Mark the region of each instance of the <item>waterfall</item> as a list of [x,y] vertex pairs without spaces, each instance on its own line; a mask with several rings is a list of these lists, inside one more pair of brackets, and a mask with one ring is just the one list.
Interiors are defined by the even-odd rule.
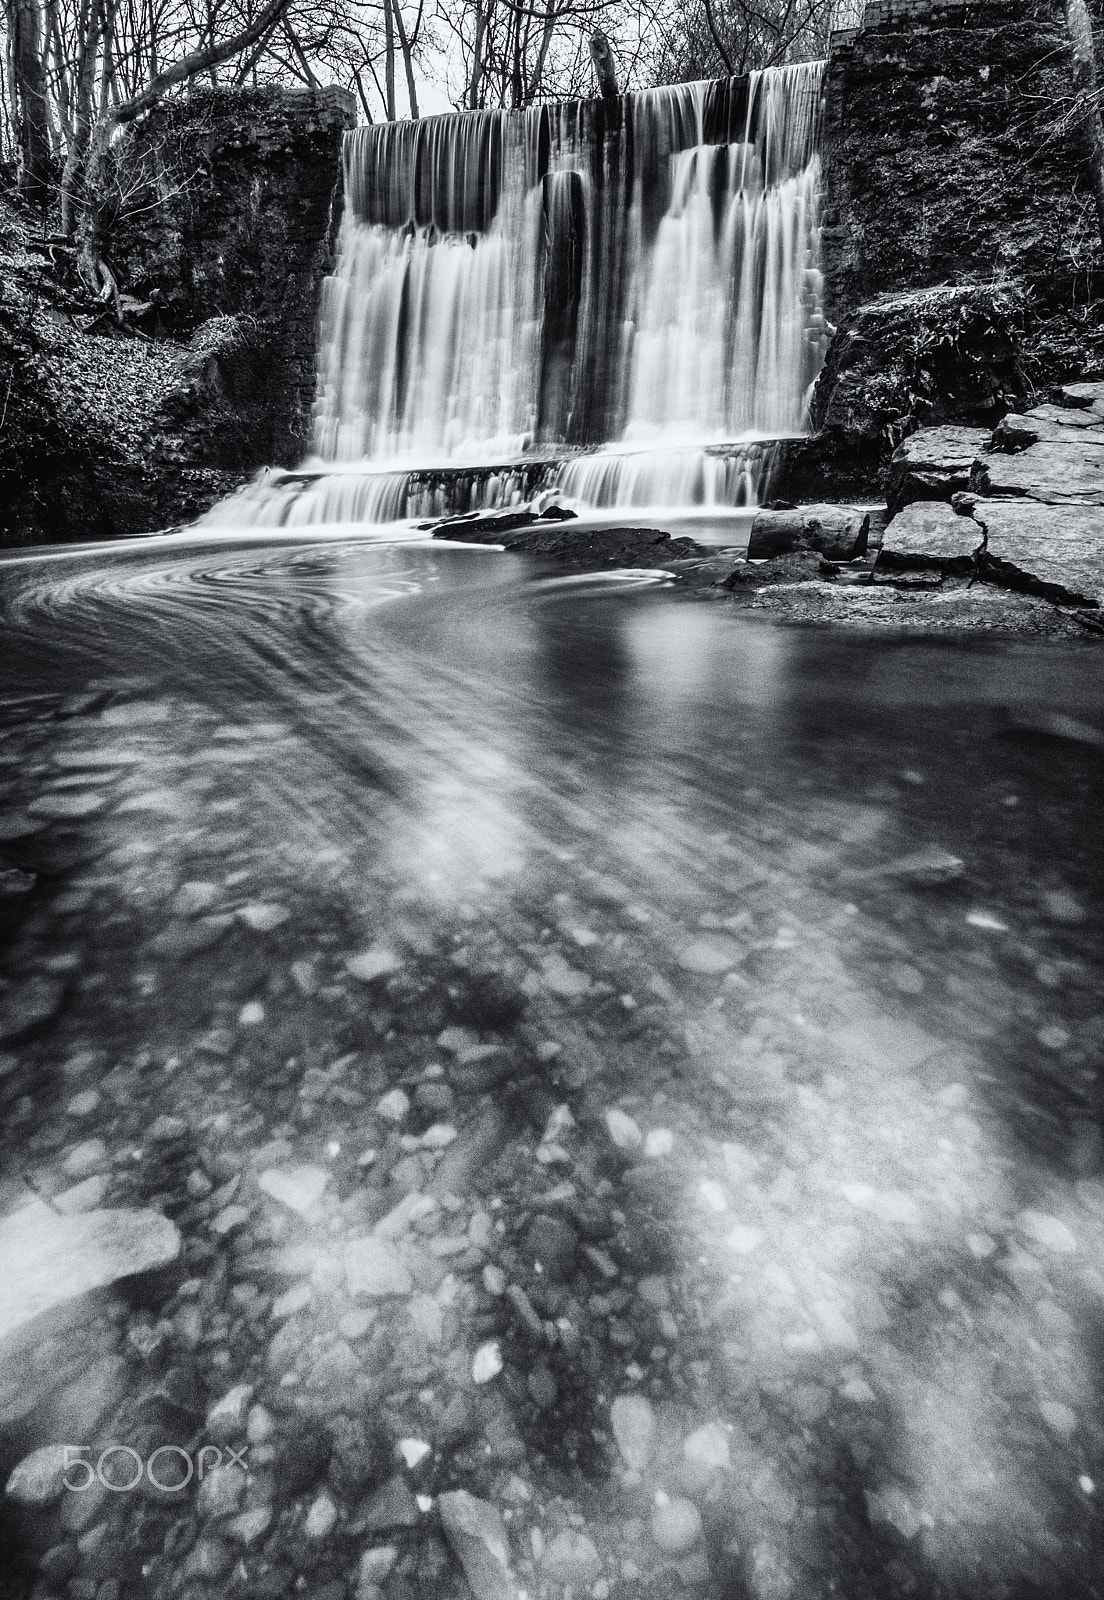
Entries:
[[[324,287],[312,456],[255,520],[266,522],[391,521],[442,509],[514,502],[539,487],[554,487],[584,508],[726,506],[754,503],[773,459],[768,441],[800,433],[825,344],[818,259],[818,132],[822,64],[812,63],[730,79],[669,86],[618,98],[446,115],[360,128],[347,135],[344,155],[346,206],[335,272]],[[447,486],[459,480],[461,505]]]

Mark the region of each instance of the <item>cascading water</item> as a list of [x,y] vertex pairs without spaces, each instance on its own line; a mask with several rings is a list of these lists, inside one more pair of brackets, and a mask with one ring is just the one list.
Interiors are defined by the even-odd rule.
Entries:
[[801,432],[825,341],[818,256],[818,125],[822,66],[816,62],[732,79],[679,85],[598,101],[449,115],[361,128],[346,137],[346,208],[335,275],[325,284],[313,453],[300,471],[253,499],[254,523],[378,522],[518,502],[544,486],[589,508],[727,506],[754,503],[773,459],[769,441]]

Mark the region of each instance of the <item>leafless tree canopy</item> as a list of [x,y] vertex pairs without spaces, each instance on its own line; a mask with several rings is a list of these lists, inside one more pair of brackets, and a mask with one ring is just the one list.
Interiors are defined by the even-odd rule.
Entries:
[[[857,0],[488,0],[0,0],[5,72],[0,97],[0,160],[43,205],[57,195],[63,231],[76,234],[116,130],[151,107],[167,91],[192,81],[250,86],[272,81],[343,85],[354,92],[365,120],[421,115],[427,109],[517,106],[539,99],[595,94],[595,62],[601,60],[603,92],[748,70],[822,54],[831,28],[849,22]],[[609,42],[594,53],[596,35]]]

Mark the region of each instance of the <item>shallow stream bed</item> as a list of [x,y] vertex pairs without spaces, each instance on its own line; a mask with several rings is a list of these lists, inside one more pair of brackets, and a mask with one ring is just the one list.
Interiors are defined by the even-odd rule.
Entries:
[[1104,660],[1091,645],[791,628],[723,607],[688,604],[654,574],[561,578],[518,557],[436,546],[192,539],[4,564],[0,680],[0,1216],[40,1206],[65,1219],[113,1208],[161,1212],[182,1236],[174,1261],[109,1285],[0,1349],[0,1471],[48,1445],[78,1445],[95,1465],[108,1445],[245,1452],[181,1487],[118,1487],[133,1458],[116,1454],[89,1490],[19,1482],[3,1508],[7,1594],[94,1600],[180,1595],[386,1599],[552,1597],[1087,1596],[1100,1592],[1104,1223],[1101,1135]]

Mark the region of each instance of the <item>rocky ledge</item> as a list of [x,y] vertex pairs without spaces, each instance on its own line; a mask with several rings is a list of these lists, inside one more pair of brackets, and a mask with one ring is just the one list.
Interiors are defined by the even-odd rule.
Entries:
[[743,543],[719,549],[653,529],[597,527],[559,507],[461,516],[424,526],[435,538],[502,546],[574,574],[635,566],[665,572],[693,597],[767,611],[798,621],[1079,635],[1104,632],[1099,613],[1104,590],[1104,382],[1066,385],[1048,404],[1005,416],[995,429],[947,425],[918,430],[897,447],[890,465],[887,508],[823,504],[766,507],[755,512]]
[[1057,403],[1040,405],[1023,414],[1008,414],[991,434],[979,429],[947,427],[919,431],[897,448],[891,466],[890,495],[894,515],[888,524],[874,575],[875,582],[940,585],[949,574],[971,575],[1071,607],[1099,609],[1104,592],[1104,382],[1070,384],[1057,391]]

